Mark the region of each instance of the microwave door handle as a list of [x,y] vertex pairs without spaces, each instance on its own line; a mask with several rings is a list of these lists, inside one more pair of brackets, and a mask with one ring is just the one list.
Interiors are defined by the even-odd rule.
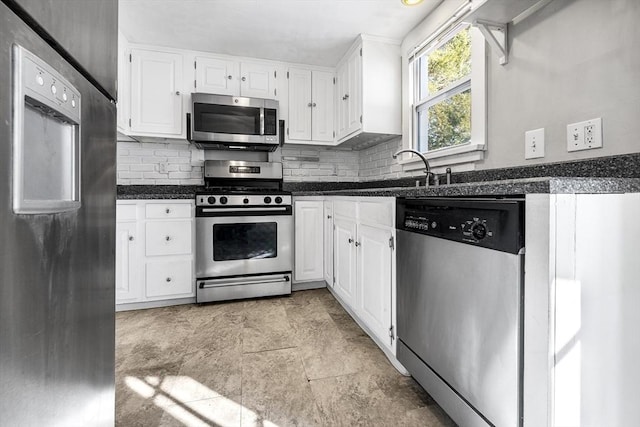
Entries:
[[261,107],[260,110],[260,135],[264,135],[265,125],[264,107]]

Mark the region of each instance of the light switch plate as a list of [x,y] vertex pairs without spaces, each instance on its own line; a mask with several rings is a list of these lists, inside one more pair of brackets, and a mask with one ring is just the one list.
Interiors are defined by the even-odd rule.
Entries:
[[529,159],[542,158],[545,156],[545,150],[544,137],[545,135],[544,128],[539,128],[541,129],[532,130],[525,132],[525,159]]

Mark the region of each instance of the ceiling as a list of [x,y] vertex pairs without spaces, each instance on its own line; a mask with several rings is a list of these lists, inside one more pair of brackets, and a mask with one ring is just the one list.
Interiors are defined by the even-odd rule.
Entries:
[[335,66],[360,33],[400,40],[440,4],[444,0],[426,0],[420,5],[409,7],[402,5],[400,0],[119,0],[119,21],[120,29],[130,42],[258,58],[313,65]]

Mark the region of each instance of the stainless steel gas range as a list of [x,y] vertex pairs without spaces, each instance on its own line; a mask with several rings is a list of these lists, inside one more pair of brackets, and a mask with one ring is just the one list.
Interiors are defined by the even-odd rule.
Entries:
[[196,193],[196,298],[198,303],[256,297],[290,294],[293,262],[293,228],[292,201],[290,193],[282,191],[282,164],[270,162],[224,161],[205,161],[205,177],[206,191]]

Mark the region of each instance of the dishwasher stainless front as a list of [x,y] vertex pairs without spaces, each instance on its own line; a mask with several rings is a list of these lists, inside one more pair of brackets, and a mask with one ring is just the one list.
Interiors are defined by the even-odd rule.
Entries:
[[398,360],[460,426],[518,426],[522,424],[522,346],[524,238],[524,201],[520,199],[465,199],[441,198],[407,199],[400,198],[397,202],[397,266]]

